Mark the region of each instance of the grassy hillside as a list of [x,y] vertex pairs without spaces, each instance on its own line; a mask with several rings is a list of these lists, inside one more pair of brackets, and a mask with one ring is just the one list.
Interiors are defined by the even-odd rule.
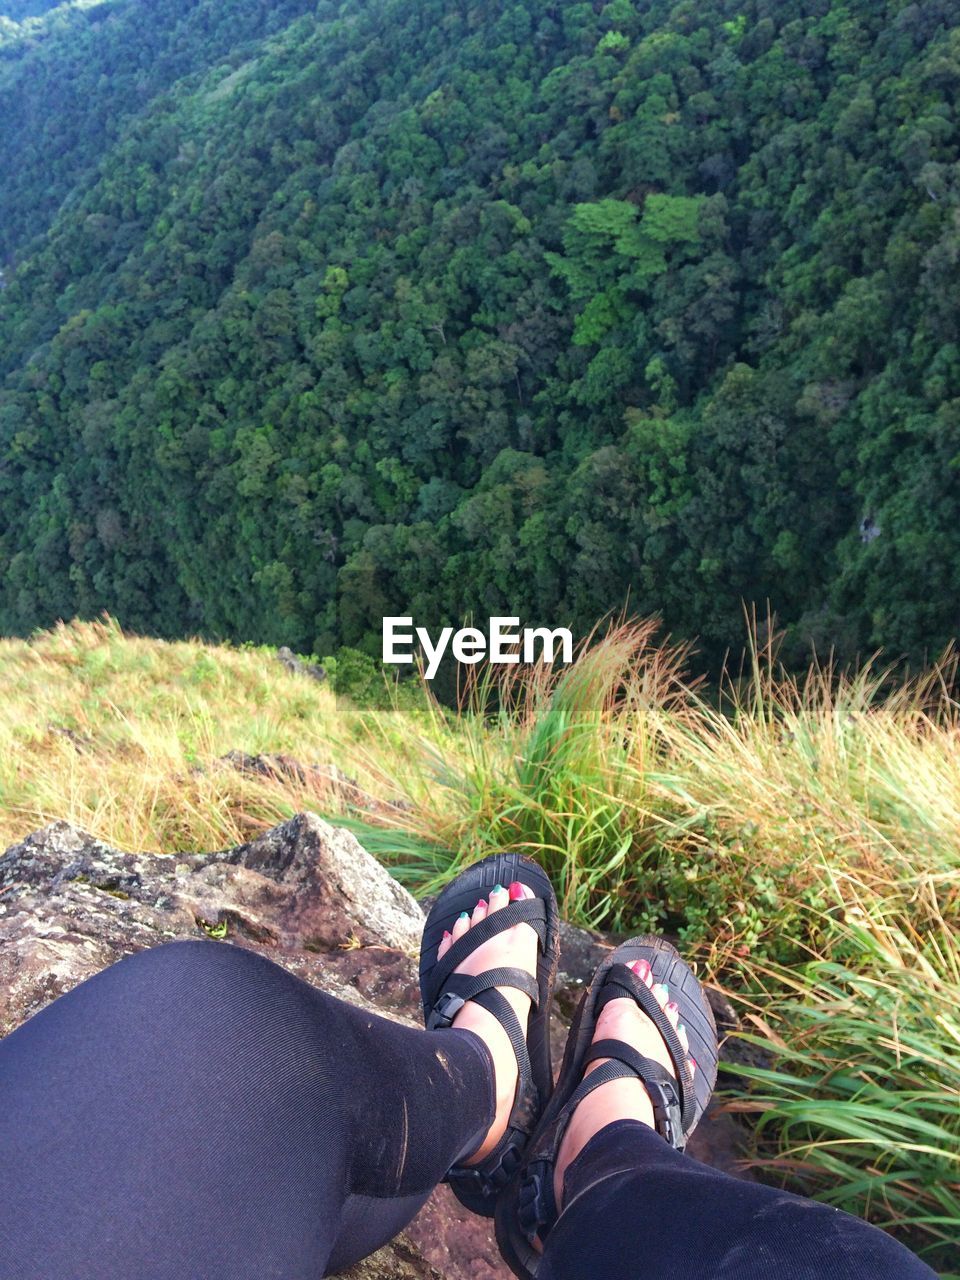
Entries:
[[742,644],[741,599],[773,605],[801,668],[812,643],[850,655],[879,646],[920,663],[958,633],[960,353],[958,266],[960,24],[951,0],[661,0],[597,3],[322,0],[115,0],[43,19],[44,34],[0,50],[0,235],[6,286],[0,293],[0,626],[7,634],[108,608],[141,633],[259,641],[330,653],[339,643],[377,648],[381,615],[415,612],[423,625],[503,612],[583,630],[610,608],[663,613],[671,633],[699,639],[703,661],[718,669],[727,646]]
[[489,702],[483,677],[457,715],[419,696],[402,711],[366,709],[282,668],[270,650],[157,641],[124,634],[110,618],[0,642],[0,845],[54,818],[68,818],[119,847],[166,851],[225,847],[307,807],[329,814],[344,796],[317,774],[268,778],[247,775],[219,759],[230,750],[287,754],[304,764],[335,762],[367,793],[347,815],[368,845],[414,887],[431,888],[465,862],[493,849],[521,846],[550,868],[568,917],[607,929],[666,929],[738,1006],[748,1031],[773,1055],[775,1071],[754,1070],[750,1094],[730,1101],[758,1121],[754,1155],[767,1177],[780,1178],[888,1226],[948,1273],[960,1225],[960,797],[958,706],[945,695],[944,671],[881,696],[880,673],[848,682],[813,673],[802,687],[774,677],[772,655],[759,653],[751,678],[717,710],[683,679],[684,653],[657,645],[647,626],[621,627],[554,679],[535,673],[500,689],[503,710],[493,718],[474,709]]

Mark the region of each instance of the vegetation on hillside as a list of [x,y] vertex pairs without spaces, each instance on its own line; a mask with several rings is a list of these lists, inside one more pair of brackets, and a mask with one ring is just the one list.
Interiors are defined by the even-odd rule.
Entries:
[[948,695],[950,664],[912,685],[889,687],[878,671],[847,680],[815,672],[801,685],[777,674],[773,653],[757,653],[751,681],[728,687],[719,709],[684,678],[685,654],[655,641],[649,625],[620,626],[563,672],[530,667],[501,687],[501,709],[491,716],[489,669],[455,713],[422,692],[398,710],[364,707],[282,667],[270,650],[164,642],[127,635],[109,618],[0,642],[0,846],[55,818],[67,818],[120,848],[172,851],[226,848],[305,808],[331,814],[345,795],[316,771],[264,777],[243,773],[221,758],[229,751],[287,754],[305,765],[335,763],[358,781],[345,820],[412,888],[429,891],[477,855],[520,846],[550,869],[568,918],[614,930],[665,929],[731,999],[776,1069],[748,1068],[728,1104],[758,1119],[752,1155],[765,1177],[776,1178],[870,1218],[898,1234],[948,1275],[960,1227],[960,776],[956,768],[960,707]]
[[0,630],[14,634],[108,607],[138,632],[271,642],[325,654],[344,644],[376,651],[382,615],[413,613],[424,626],[500,612],[584,631],[611,607],[661,613],[673,635],[700,637],[702,660],[716,672],[727,646],[741,646],[741,600],[772,603],[795,663],[812,642],[848,656],[883,644],[892,657],[934,655],[957,630],[960,424],[958,95],[960,26],[951,0],[614,0],[606,5],[528,0],[242,4],[240,0],[114,1],[43,18],[41,33],[0,50],[0,218],[6,283],[0,301]]

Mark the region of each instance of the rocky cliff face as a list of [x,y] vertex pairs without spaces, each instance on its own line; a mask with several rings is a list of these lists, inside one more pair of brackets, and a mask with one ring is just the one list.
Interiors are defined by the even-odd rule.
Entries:
[[[419,905],[348,832],[305,812],[247,845],[201,855],[119,853],[65,822],[54,822],[0,855],[0,1035],[8,1032],[55,997],[128,953],[174,939],[205,934],[254,949],[329,993],[398,1020],[420,1025],[416,962],[424,916]],[[490,1224],[465,1212],[445,1187],[440,1187],[405,1234],[351,1271],[350,1280],[503,1280],[511,1275],[498,1256]],[[555,1026],[557,1060],[578,989],[607,945],[600,937],[569,928],[565,930]],[[712,1163],[727,1164],[732,1152],[727,1117],[700,1125],[692,1153]]]

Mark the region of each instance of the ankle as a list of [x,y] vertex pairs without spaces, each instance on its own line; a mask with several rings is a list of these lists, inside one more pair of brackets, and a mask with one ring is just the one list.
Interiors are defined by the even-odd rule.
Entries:
[[517,1073],[515,1056],[508,1036],[496,1018],[482,1007],[469,1003],[457,1015],[453,1023],[454,1028],[470,1031],[482,1040],[488,1051],[493,1065],[495,1093],[499,1101],[502,1095],[512,1091],[515,1086]]
[[492,1085],[493,1113],[489,1128],[480,1146],[462,1163],[471,1164],[484,1159],[496,1146],[505,1133],[516,1096],[518,1071],[515,1054],[508,1035],[497,1019],[485,1009],[468,1002],[454,1020],[453,1028],[470,1032],[482,1041],[488,1053],[493,1073]]
[[[563,1185],[566,1171],[576,1160],[587,1145],[599,1132],[620,1121],[638,1122],[651,1129],[655,1128],[652,1102],[644,1086],[638,1079],[625,1077],[602,1085],[580,1102],[571,1116],[560,1144],[554,1172],[554,1192],[558,1209],[563,1207]],[[592,1069],[607,1060],[602,1060],[590,1065]]]

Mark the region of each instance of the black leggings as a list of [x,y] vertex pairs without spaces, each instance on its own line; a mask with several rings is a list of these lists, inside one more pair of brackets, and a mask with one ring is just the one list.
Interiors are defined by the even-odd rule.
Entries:
[[[318,1280],[373,1251],[409,1222],[450,1165],[477,1146],[494,1113],[492,1062],[480,1038],[456,1029],[430,1033],[391,1022],[323,994],[255,953],[228,944],[193,941],[167,944],[124,959],[55,1001],[0,1042],[0,1276],[46,1280],[269,1280]],[[927,1280],[935,1274],[888,1236],[848,1215],[767,1187],[738,1181],[676,1153],[646,1126],[628,1121],[607,1127],[589,1143],[568,1171],[565,1210],[550,1237],[540,1274],[546,1280],[728,1280]]]

